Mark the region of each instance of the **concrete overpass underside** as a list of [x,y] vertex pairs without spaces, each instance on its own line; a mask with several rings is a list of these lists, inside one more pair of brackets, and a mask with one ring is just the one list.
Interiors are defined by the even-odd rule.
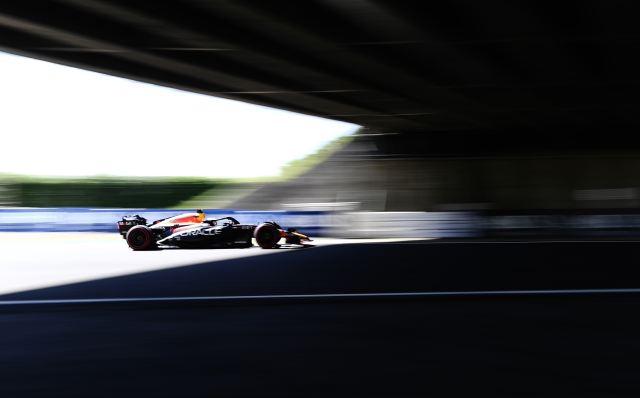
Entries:
[[49,61],[176,88],[350,122],[386,132],[447,137],[449,132],[502,133],[516,141],[545,134],[574,133],[579,137],[638,127],[639,89],[637,50],[640,46],[640,29],[637,23],[640,5],[633,1],[604,2],[595,0],[582,2],[579,7],[534,1],[501,1],[479,2],[472,0],[424,4],[411,1],[383,0],[367,1],[311,0],[302,2],[245,0],[162,0],[149,3],[118,0],[27,0],[0,4],[0,49]]

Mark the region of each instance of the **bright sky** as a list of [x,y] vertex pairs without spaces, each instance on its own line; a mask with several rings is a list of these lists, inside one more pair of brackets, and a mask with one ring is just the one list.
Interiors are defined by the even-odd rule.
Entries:
[[245,177],[278,175],[280,166],[313,152],[332,139],[354,132],[359,126],[151,85],[8,54],[0,53],[0,173],[11,173],[37,175],[96,175]]

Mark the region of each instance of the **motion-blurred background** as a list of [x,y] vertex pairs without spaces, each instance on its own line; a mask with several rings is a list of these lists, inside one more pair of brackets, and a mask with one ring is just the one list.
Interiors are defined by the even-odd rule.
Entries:
[[245,1],[159,1],[150,6],[119,1],[30,1],[2,5],[0,12],[0,55],[3,153],[0,165],[0,204],[6,208],[194,208],[285,211],[366,212],[369,221],[379,212],[416,212],[410,235],[432,235],[444,227],[427,223],[436,213],[447,219],[452,211],[466,218],[470,236],[498,234],[559,234],[634,235],[640,227],[637,215],[640,186],[638,124],[637,3],[586,1],[578,7],[549,5],[537,2],[463,1],[433,5],[428,12],[412,1],[313,1],[300,3]]

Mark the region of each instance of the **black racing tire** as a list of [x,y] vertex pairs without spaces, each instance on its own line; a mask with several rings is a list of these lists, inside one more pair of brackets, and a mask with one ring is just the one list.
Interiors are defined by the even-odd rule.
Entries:
[[265,223],[258,226],[255,231],[255,238],[258,245],[264,249],[269,249],[275,247],[281,238],[278,229],[270,223]]
[[133,226],[126,234],[126,239],[127,243],[131,249],[138,251],[143,250],[152,250],[157,248],[155,237],[151,229],[143,225]]

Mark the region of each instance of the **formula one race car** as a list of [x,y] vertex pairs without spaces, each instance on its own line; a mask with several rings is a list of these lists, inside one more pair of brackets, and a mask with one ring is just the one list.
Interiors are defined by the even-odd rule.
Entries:
[[259,225],[249,224],[240,224],[234,217],[225,217],[214,219],[206,219],[202,210],[198,209],[195,213],[186,213],[158,220],[148,224],[146,219],[137,215],[124,216],[122,220],[117,223],[119,232],[132,250],[150,250],[165,247],[192,248],[245,248],[254,246],[251,238],[255,238],[258,245],[264,249],[283,247],[277,243],[284,237],[286,241],[286,246],[291,247],[303,246],[312,240],[307,236],[300,233],[294,228],[288,228],[285,232],[275,221],[269,220]]

